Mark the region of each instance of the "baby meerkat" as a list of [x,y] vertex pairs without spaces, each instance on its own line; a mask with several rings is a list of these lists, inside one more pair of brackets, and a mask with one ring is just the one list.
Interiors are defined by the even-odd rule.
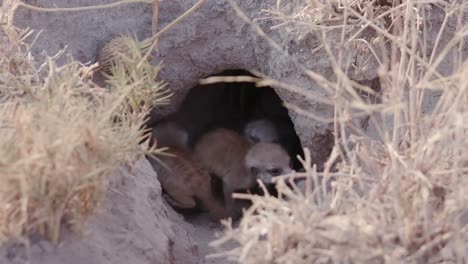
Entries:
[[270,183],[272,177],[291,171],[290,165],[290,157],[278,144],[270,143],[259,143],[252,145],[238,133],[227,129],[219,128],[205,134],[195,146],[195,153],[199,159],[209,171],[213,173],[223,181],[223,192],[227,211],[233,213],[234,207],[234,200],[232,196],[233,192],[240,190],[249,189],[256,186],[256,180],[260,179]]
[[271,184],[273,177],[290,173],[292,172],[291,164],[291,160],[289,155],[279,144],[267,142],[261,142],[252,146],[247,154],[245,158],[245,164],[248,169],[250,174],[257,179],[260,179],[263,183],[267,184]]
[[247,169],[244,165],[244,161],[249,149],[249,143],[239,134],[231,130],[220,128],[207,133],[199,140],[195,146],[195,155],[209,171],[213,173],[222,180],[224,197],[227,211],[233,214],[234,205],[234,201],[232,197],[232,193],[238,190],[252,188],[256,183],[255,178],[250,176]]
[[244,137],[251,143],[266,142],[270,142],[279,143],[279,135],[274,123],[268,119],[264,118],[262,119],[258,119],[248,122],[244,129]]
[[187,132],[183,130],[174,123],[170,122],[165,122],[153,128],[153,140],[157,143],[159,147],[169,147],[168,152],[174,156],[159,155],[159,160],[148,157],[151,164],[157,173],[160,183],[171,199],[168,201],[174,206],[185,209],[196,207],[197,203],[196,198],[200,201],[203,207],[207,209],[212,219],[216,221],[228,217],[226,210],[214,197],[211,187],[211,177],[209,173],[186,147],[188,136]]

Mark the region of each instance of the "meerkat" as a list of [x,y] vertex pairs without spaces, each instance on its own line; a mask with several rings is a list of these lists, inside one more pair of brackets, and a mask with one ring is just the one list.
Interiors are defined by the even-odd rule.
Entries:
[[291,160],[289,154],[279,144],[268,142],[261,142],[252,146],[249,150],[245,158],[245,164],[249,171],[250,175],[266,184],[270,184],[273,183],[273,177],[281,175],[289,174],[293,171],[291,167]]
[[299,160],[294,157],[299,154],[300,155],[302,154],[302,150],[299,139],[294,137],[295,132],[292,124],[288,124],[287,120],[281,119],[275,119],[273,122],[270,118],[266,118],[255,119],[247,123],[244,128],[243,132],[245,138],[251,143],[266,142],[270,142],[279,144],[287,151],[290,156],[292,160],[292,165],[295,170],[301,167]]
[[152,136],[158,147],[168,147],[168,153],[174,156],[159,155],[159,161],[149,156],[149,161],[157,173],[161,185],[167,193],[170,198],[168,201],[174,206],[184,209],[196,207],[198,199],[202,205],[209,213],[211,218],[216,221],[228,217],[225,209],[220,202],[215,199],[211,187],[211,176],[187,147],[188,133],[172,122],[165,122],[154,127]]
[[288,153],[292,160],[292,165],[294,169],[298,169],[302,166],[296,156],[297,155],[303,156],[303,152],[300,141],[296,134],[293,123],[286,118],[263,117],[249,122],[245,125],[243,133],[247,140],[252,143],[263,142],[271,142],[280,144]]
[[205,134],[197,143],[195,147],[195,154],[208,170],[213,173],[222,180],[224,197],[226,210],[232,214],[234,209],[234,201],[232,194],[236,191],[248,189],[255,187],[257,183],[257,179],[265,180],[267,184],[271,182],[272,177],[287,173],[291,171],[290,164],[290,158],[287,152],[283,150],[281,146],[277,144],[264,142],[255,144],[251,144],[237,132],[223,128],[219,128]]
[[263,119],[258,119],[251,121],[247,123],[244,129],[244,137],[251,143],[266,142],[270,142],[279,143],[279,135],[274,123],[268,119],[262,118]]

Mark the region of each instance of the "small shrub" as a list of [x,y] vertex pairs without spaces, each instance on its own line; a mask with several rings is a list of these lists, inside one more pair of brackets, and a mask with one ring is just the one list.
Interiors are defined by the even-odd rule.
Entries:
[[[329,98],[335,98],[334,106],[335,114],[334,125],[336,138],[335,147],[323,172],[317,172],[307,150],[303,164],[306,172],[277,178],[279,197],[242,195],[237,197],[251,200],[253,204],[236,229],[226,221],[226,233],[211,245],[218,247],[229,241],[238,243],[237,247],[229,251],[220,250],[219,254],[241,263],[468,263],[468,157],[465,152],[468,147],[468,86],[466,54],[466,4],[461,1],[428,1],[419,3],[414,1],[367,1],[340,1],[341,13],[326,17],[342,25],[342,42],[333,46],[329,42],[334,29],[323,17],[311,20],[305,15],[312,5],[320,9],[322,1],[304,1],[302,6],[291,7],[287,1],[278,1],[277,9],[270,10],[268,18],[278,21],[276,29],[280,30],[281,26],[296,29],[287,33],[300,33],[318,32],[335,74],[331,81],[300,65],[306,74],[329,92]],[[353,81],[347,75],[352,60],[349,42],[362,41],[368,44],[367,55],[376,57],[382,93],[379,103],[371,104],[357,96],[356,89],[372,90]],[[444,24],[435,34],[437,40],[429,42],[428,32],[431,28],[430,13],[434,7],[445,12]],[[364,129],[356,128],[350,121],[354,118],[353,113],[367,113],[377,134],[372,137]],[[428,95],[433,96],[435,91],[440,97],[431,112],[423,110],[423,101]],[[381,10],[391,20],[383,22],[374,10]],[[370,40],[358,33],[369,29],[374,30]],[[455,33],[449,39],[442,41],[448,29],[447,23]],[[280,7],[301,11],[285,16]],[[442,60],[451,71],[440,72]],[[293,183],[292,179],[305,179],[301,186]],[[317,25],[325,27],[322,32]]]
[[[117,60],[111,67],[107,87],[99,87],[91,79],[97,65],[85,66],[69,58],[66,64],[59,66],[54,61],[61,53],[54,57],[47,57],[44,62],[35,61],[29,52],[29,46],[23,42],[32,32],[19,29],[8,23],[9,14],[14,13],[15,5],[6,5],[0,8],[0,64],[0,240],[20,238],[32,232],[39,232],[54,242],[59,241],[61,224],[65,224],[78,231],[94,211],[105,194],[108,177],[120,164],[130,164],[143,153],[158,153],[156,149],[149,147],[147,141],[138,148],[138,143],[144,141],[143,125],[151,105],[167,103],[170,95],[164,84],[155,80],[159,71],[159,66],[151,66],[147,60],[142,60],[144,53],[139,42],[129,37],[125,42],[134,49],[129,49],[125,60]],[[11,4],[16,1],[7,1]]]

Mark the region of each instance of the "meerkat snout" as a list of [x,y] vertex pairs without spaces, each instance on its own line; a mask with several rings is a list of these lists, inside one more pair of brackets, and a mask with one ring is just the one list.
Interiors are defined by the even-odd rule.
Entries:
[[250,174],[254,180],[258,179],[267,184],[271,184],[273,177],[290,173],[292,172],[290,155],[278,144],[267,142],[261,142],[252,146],[246,155],[245,162]]

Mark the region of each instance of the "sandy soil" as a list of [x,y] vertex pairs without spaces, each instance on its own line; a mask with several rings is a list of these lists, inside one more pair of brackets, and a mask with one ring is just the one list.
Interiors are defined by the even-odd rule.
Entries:
[[[218,238],[218,236],[223,230],[222,225],[211,222],[207,213],[203,213],[196,216],[192,216],[189,218],[184,220],[182,216],[178,215],[174,212],[174,215],[169,215],[169,216],[179,228],[186,232],[186,238],[190,247],[190,252],[193,256],[189,256],[176,247],[174,251],[174,264],[181,264],[189,263],[200,264],[223,264],[236,263],[223,258],[205,258],[210,254],[216,253],[215,249],[211,248],[208,244],[212,241]],[[236,245],[233,243],[226,245],[225,249],[231,249]]]
[[161,189],[155,173],[148,161],[142,157],[131,169],[122,166],[111,177],[107,195],[101,206],[94,216],[88,221],[83,238],[63,229],[61,243],[55,247],[37,235],[31,235],[29,247],[19,241],[12,241],[0,246],[0,264],[11,264],[28,263],[35,264],[111,264],[175,264],[230,263],[223,259],[212,259],[206,260],[204,256],[215,252],[207,244],[215,238],[216,232],[222,232],[222,226],[211,223],[205,213],[186,221],[167,204],[161,196]]

